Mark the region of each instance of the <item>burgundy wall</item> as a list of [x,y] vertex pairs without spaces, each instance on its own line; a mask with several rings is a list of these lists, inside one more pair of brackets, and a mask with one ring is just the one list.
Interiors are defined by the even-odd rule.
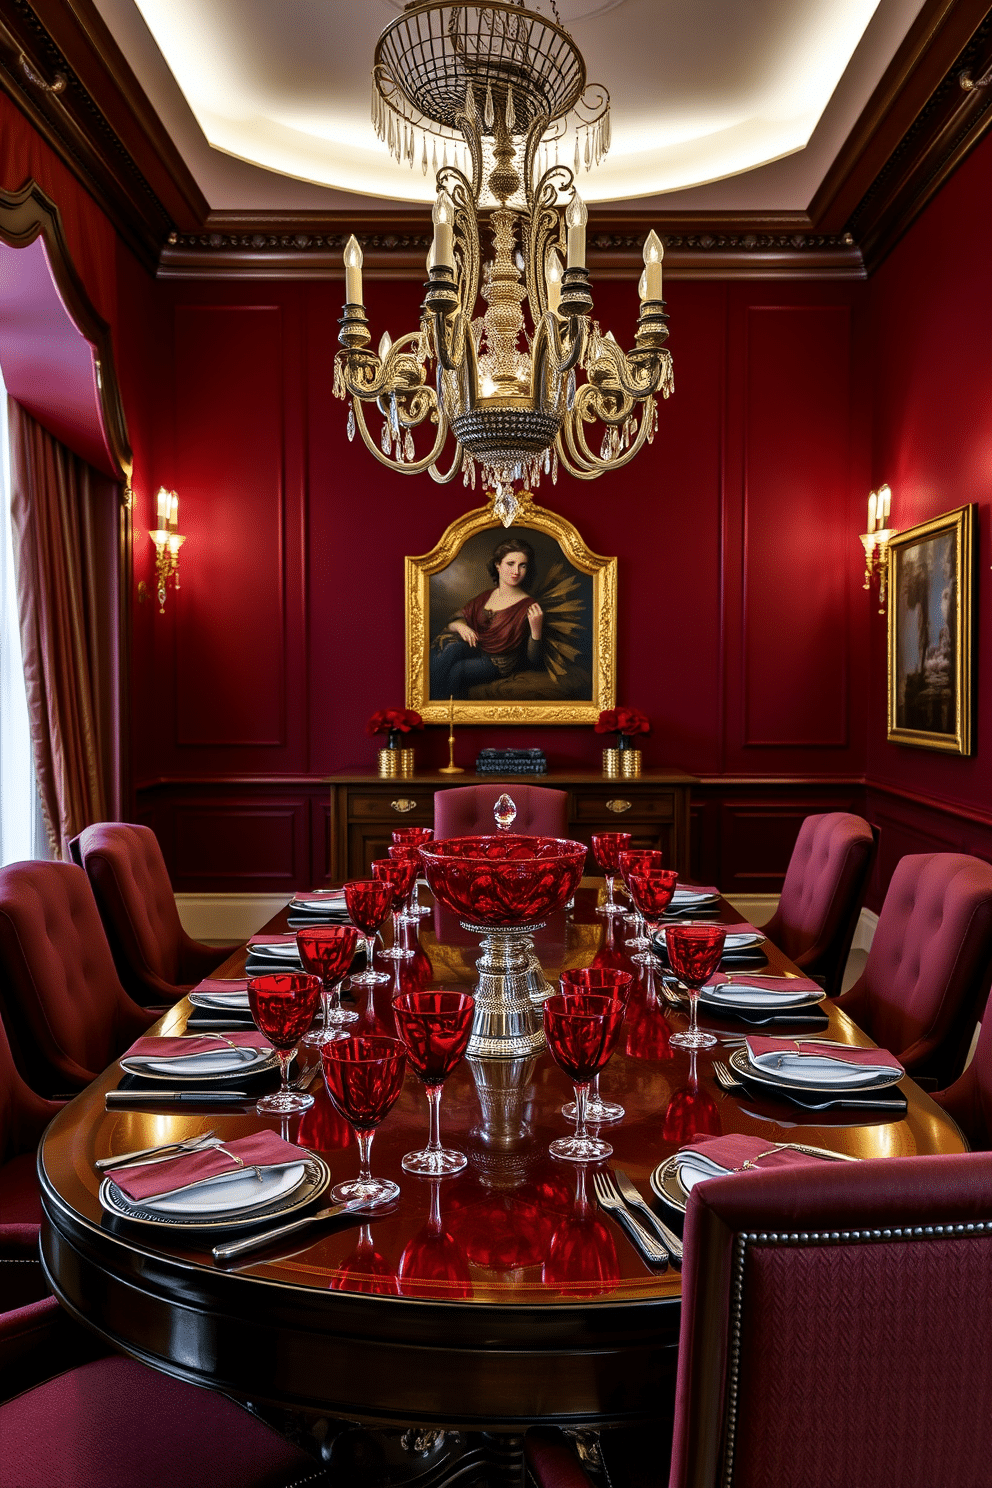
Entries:
[[[480,501],[479,493],[385,471],[345,430],[346,408],[330,396],[341,292],[337,283],[156,284],[154,365],[144,392],[154,402],[153,471],[135,519],[137,549],[147,550],[151,492],[162,482],[180,492],[182,590],[165,607],[143,606],[135,632],[134,681],[140,726],[135,771],[141,809],[173,845],[172,865],[180,886],[207,887],[196,857],[210,857],[213,887],[279,886],[320,873],[326,832],[319,776],[374,765],[376,743],[364,734],[370,712],[404,701],[403,558],[432,548],[449,522]],[[696,802],[700,872],[717,870],[710,842],[723,838],[737,778],[793,781],[785,818],[744,810],[751,838],[770,832],[775,862],[748,886],[777,888],[792,837],[811,800],[847,798],[864,771],[863,659],[866,613],[853,537],[868,481],[868,417],[855,315],[865,286],[672,283],[668,286],[677,393],[662,409],[659,438],[627,470],[588,482],[543,480],[537,498],[570,518],[593,550],[619,556],[618,697],[650,714],[647,764],[680,766],[711,780]],[[459,734],[464,763],[485,743],[541,744],[552,764],[597,767],[602,741],[590,728],[473,728]],[[369,280],[373,339],[416,325],[421,283]],[[629,344],[637,308],[634,283],[596,285],[596,316]],[[265,847],[234,840],[232,822],[254,799]],[[443,762],[445,730],[433,727],[416,740],[421,765]],[[746,865],[723,854],[721,883],[728,884]]]
[[987,685],[990,618],[990,474],[992,470],[992,364],[988,355],[989,278],[987,246],[992,228],[992,140],[986,140],[966,161],[869,283],[869,303],[874,385],[872,485],[888,480],[893,490],[891,521],[900,530],[967,503],[977,503],[975,753],[968,759],[887,743],[885,619],[872,613],[870,628],[871,682],[867,756],[868,812],[881,829],[879,890],[903,852],[927,850],[964,850],[992,859],[992,692]]

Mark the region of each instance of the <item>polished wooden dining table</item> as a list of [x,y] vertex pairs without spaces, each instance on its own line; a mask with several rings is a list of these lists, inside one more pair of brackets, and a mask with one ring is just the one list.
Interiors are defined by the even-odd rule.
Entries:
[[[161,1370],[264,1406],[376,1427],[475,1433],[510,1482],[520,1473],[519,1433],[537,1422],[593,1429],[649,1423],[672,1396],[679,1330],[679,1269],[652,1270],[595,1201],[585,1168],[549,1157],[548,1144],[570,1128],[561,1111],[573,1092],[547,1053],[523,1061],[464,1060],[446,1084],[441,1109],[442,1139],[469,1157],[463,1173],[443,1180],[419,1179],[401,1170],[402,1155],[426,1140],[428,1114],[423,1089],[409,1070],[400,1100],[375,1134],[372,1169],[399,1182],[400,1198],[387,1213],[320,1223],[290,1241],[222,1267],[210,1255],[217,1236],[180,1235],[110,1216],[100,1206],[96,1159],[213,1130],[229,1141],[264,1124],[251,1103],[232,1108],[182,1107],[104,1108],[122,1073],[116,1063],[54,1119],[39,1151],[44,1214],[41,1252],[54,1290],[69,1310],[115,1346]],[[679,1222],[650,1192],[651,1171],[693,1136],[740,1132],[777,1142],[800,1141],[859,1158],[961,1151],[966,1146],[955,1124],[907,1077],[905,1113],[809,1113],[782,1102],[725,1093],[713,1076],[713,1060],[728,1058],[725,1044],[690,1056],[669,1042],[687,1016],[661,999],[658,974],[635,966],[638,977],[618,1049],[602,1076],[602,1094],[626,1108],[623,1120],[600,1129],[614,1147],[609,1164],[625,1170],[667,1223]],[[408,961],[377,961],[392,980],[357,1000],[361,1029],[394,1034],[391,997],[415,986],[472,986],[479,938],[437,906],[421,927],[416,955]],[[553,918],[535,939],[549,981],[565,966],[629,963],[622,942],[626,929],[596,912],[603,884],[591,879],[578,891],[573,910]],[[313,1108],[283,1125],[283,1134],[326,1159],[335,1183],[358,1172],[355,1137],[315,1078]],[[871,1045],[847,1017],[828,1001],[830,1038]],[[182,1032],[191,1008],[184,999],[152,1031]],[[766,975],[795,971],[785,957],[766,941]],[[218,969],[222,977],[242,974],[243,950]],[[740,918],[725,902],[719,912],[729,925]],[[427,1433],[424,1462],[441,1437]],[[741,1024],[701,1024],[740,1033]],[[285,910],[266,929],[285,928]]]

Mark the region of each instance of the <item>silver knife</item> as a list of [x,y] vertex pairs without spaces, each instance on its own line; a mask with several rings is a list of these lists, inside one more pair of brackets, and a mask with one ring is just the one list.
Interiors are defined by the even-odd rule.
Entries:
[[246,1238],[213,1247],[212,1253],[216,1262],[226,1261],[264,1247],[276,1240],[299,1231],[316,1222],[331,1219],[347,1213],[360,1212],[364,1207],[363,1219],[369,1220],[378,1216],[359,1200],[348,1203],[342,1203],[320,1210],[315,1213],[282,1226],[255,1234]]
[[213,1091],[185,1091],[167,1090],[157,1091],[135,1090],[113,1090],[105,1093],[105,1108],[134,1103],[151,1104],[184,1102],[197,1103],[244,1103],[254,1098],[248,1092],[237,1090]]
[[683,1244],[677,1235],[659,1219],[624,1170],[614,1169],[613,1174],[620,1193],[629,1206],[636,1209],[648,1222],[655,1233],[668,1250],[674,1264],[680,1265],[683,1257]]

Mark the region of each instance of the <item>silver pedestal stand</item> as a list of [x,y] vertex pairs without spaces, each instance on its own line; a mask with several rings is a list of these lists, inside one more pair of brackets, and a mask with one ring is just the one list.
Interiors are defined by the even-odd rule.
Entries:
[[481,936],[482,953],[477,963],[478,981],[474,990],[475,1004],[473,1031],[466,1051],[469,1058],[520,1059],[545,1049],[545,1040],[541,1015],[532,997],[534,975],[531,958],[536,960],[531,935],[544,924],[520,926],[485,926],[462,920],[462,928]]

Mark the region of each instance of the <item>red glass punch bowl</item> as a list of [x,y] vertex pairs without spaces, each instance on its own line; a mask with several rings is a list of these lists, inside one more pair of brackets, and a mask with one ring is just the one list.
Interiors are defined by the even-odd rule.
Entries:
[[443,904],[465,920],[480,926],[507,927],[529,925],[562,908],[570,900],[581,880],[587,849],[582,843],[565,839],[504,833],[443,839],[423,845],[420,849],[425,875],[432,892]]

